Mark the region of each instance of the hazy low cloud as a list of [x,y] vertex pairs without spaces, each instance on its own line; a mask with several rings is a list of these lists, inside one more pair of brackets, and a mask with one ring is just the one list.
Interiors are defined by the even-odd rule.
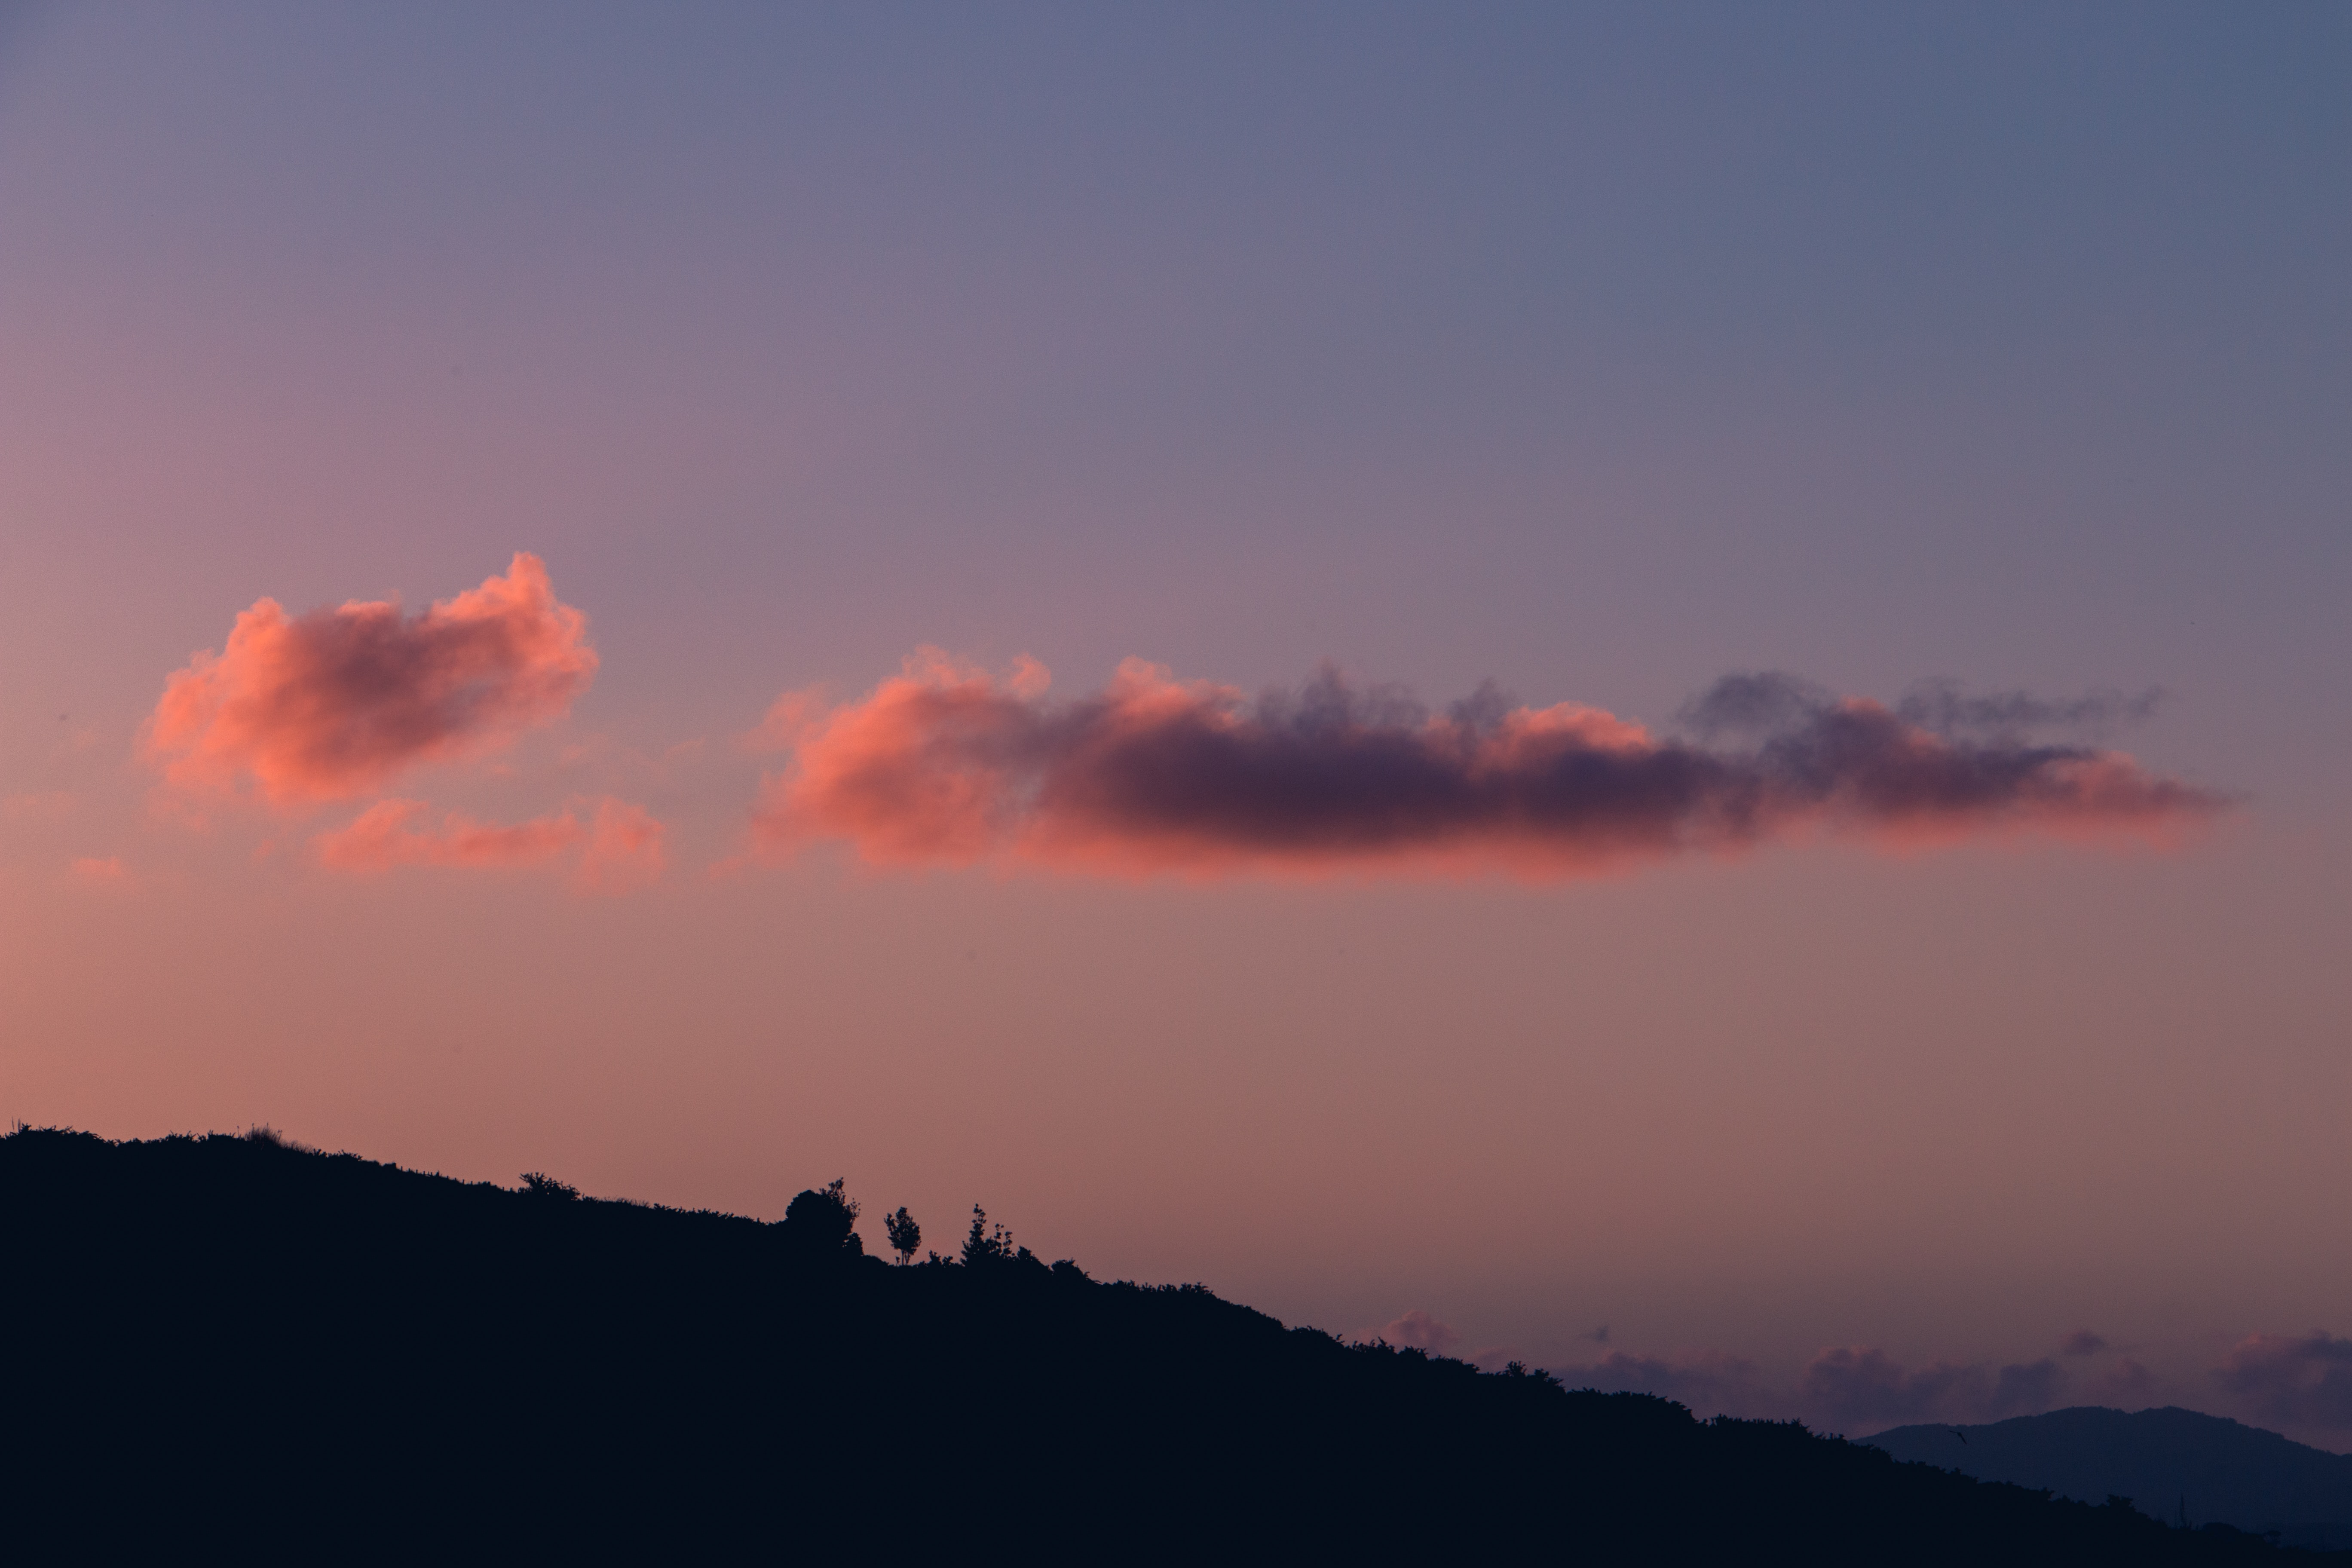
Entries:
[[1360,1332],[1355,1338],[1365,1341],[1378,1339],[1398,1347],[1418,1349],[1435,1354],[1444,1353],[1460,1342],[1460,1336],[1454,1329],[1427,1311],[1416,1309],[1408,1310],[1383,1327]]
[[1491,685],[1438,715],[1394,688],[1358,689],[1328,668],[1299,689],[1256,697],[1129,660],[1105,690],[1063,702],[1048,700],[1044,668],[1025,660],[1003,680],[927,648],[864,700],[831,709],[801,693],[781,700],[760,732],[762,742],[793,750],[793,767],[766,780],[753,822],[755,847],[772,858],[812,839],[846,839],[869,862],[964,864],[993,860],[1115,872],[1397,868],[1562,877],[1675,852],[1731,850],[1818,827],[1902,841],[2023,828],[2065,832],[2159,831],[2213,815],[2223,800],[2106,750],[1940,734],[1868,700],[1839,699],[1786,676],[1732,676],[1701,697],[1682,716],[1700,742],[1663,738],[1597,708],[1516,706]]
[[2142,1408],[2153,1402],[2159,1394],[2159,1380],[2151,1369],[2133,1357],[2124,1355],[2106,1366],[2094,1369],[2074,1386],[2073,1402],[2100,1405],[2128,1409]]
[[1830,1429],[1859,1434],[1897,1425],[1933,1420],[1981,1421],[2044,1410],[2056,1404],[2065,1378],[2057,1362],[2048,1359],[1998,1367],[1938,1361],[1915,1370],[1903,1368],[1878,1349],[1836,1346],[1822,1352],[1805,1370],[1801,1391],[1805,1410]]
[[[2077,1398],[2120,1404],[2147,1391],[2152,1380],[2145,1368],[2126,1360],[2077,1380],[2052,1357],[2006,1364],[1938,1360],[1914,1368],[1875,1346],[1833,1346],[1819,1352],[1790,1384],[1766,1378],[1753,1362],[1716,1350],[1664,1356],[1614,1352],[1593,1363],[1553,1368],[1569,1385],[1653,1394],[1681,1402],[1698,1415],[1802,1420],[1816,1429],[1862,1436],[1896,1426],[1927,1422],[1978,1423],[2042,1412]],[[2069,1336],[2070,1348],[2086,1336]]]
[[2097,1332],[2080,1329],[2060,1341],[2061,1354],[2087,1363],[2071,1371],[2056,1357],[2005,1363],[1937,1360],[1909,1366],[1876,1346],[1835,1346],[1822,1349],[1790,1383],[1767,1377],[1749,1361],[1715,1350],[1660,1356],[1616,1352],[1594,1363],[1551,1368],[1572,1387],[1654,1394],[1683,1403],[1697,1415],[1801,1420],[1815,1429],[1864,1436],[1896,1426],[1928,1423],[1975,1424],[2035,1414],[2069,1405],[2097,1405],[2136,1411],[2156,1403],[2186,1402],[2322,1443],[2352,1429],[2352,1339],[2320,1331],[2299,1337],[2259,1332],[2238,1342],[2210,1373],[2202,1399],[2192,1386],[2166,1380],[2131,1354],[2103,1360],[2113,1346]]
[[2281,1425],[2352,1430],[2352,1340],[2316,1331],[2305,1338],[2259,1333],[2243,1340],[2229,1352],[2216,1375],[2223,1386],[2244,1399],[2265,1418]]
[[593,679],[598,658],[586,641],[584,616],[556,600],[544,566],[535,555],[518,553],[507,573],[413,616],[386,602],[353,602],[294,616],[267,597],[238,616],[222,653],[201,652],[170,679],[146,729],[145,748],[175,784],[224,790],[247,779],[271,805],[350,797],[370,792],[411,764],[475,753],[562,713]]
[[1727,1352],[1705,1351],[1675,1356],[1653,1356],[1614,1352],[1594,1363],[1552,1369],[1569,1386],[1656,1394],[1683,1404],[1700,1415],[1728,1415],[1756,1418],[1789,1418],[1796,1413],[1793,1394],[1766,1386],[1755,1363]]

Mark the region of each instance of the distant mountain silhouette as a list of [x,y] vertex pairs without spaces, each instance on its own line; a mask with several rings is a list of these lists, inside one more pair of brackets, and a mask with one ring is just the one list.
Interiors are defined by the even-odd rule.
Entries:
[[2277,1530],[2289,1542],[2352,1548],[2352,1456],[2334,1455],[2231,1420],[2174,1406],[2128,1413],[2103,1407],[2074,1407],[1979,1426],[1906,1426],[1862,1440],[1905,1460],[1932,1464],[1981,1479],[2046,1489],[2084,1501],[2127,1495],[2144,1511],[2163,1520],[2220,1521],[2251,1531]]
[[1973,1480],[1782,1423],[1706,1421],[1654,1396],[1566,1391],[1543,1373],[1484,1373],[1463,1363],[1289,1327],[1198,1288],[1097,1282],[1069,1260],[1048,1266],[975,1212],[960,1258],[898,1267],[864,1254],[839,1184],[796,1196],[781,1224],[588,1198],[543,1173],[513,1190],[446,1179],[249,1135],[115,1143],[58,1130],[0,1138],[0,1324],[7,1348],[0,1542],[15,1560],[594,1561],[1168,1561],[1943,1563],[2206,1563],[2313,1561],[2231,1531],[2174,1531],[2134,1510]]

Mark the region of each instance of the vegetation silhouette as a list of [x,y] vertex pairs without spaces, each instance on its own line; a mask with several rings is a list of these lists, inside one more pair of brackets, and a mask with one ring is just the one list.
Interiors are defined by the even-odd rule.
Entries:
[[901,1265],[909,1263],[915,1251],[919,1247],[921,1240],[920,1226],[902,1205],[894,1214],[885,1217],[886,1234]]
[[863,1243],[854,1227],[861,1207],[845,1195],[845,1180],[837,1178],[823,1189],[804,1190],[790,1202],[779,1237],[792,1256],[809,1263],[863,1258]]
[[1037,1261],[1026,1247],[1015,1248],[1010,1233],[1000,1223],[990,1231],[984,1208],[975,1204],[969,1232],[961,1252],[960,1262],[967,1268],[987,1269],[1017,1265],[1034,1265]]
[[1347,1343],[1186,1287],[1097,1281],[1068,1259],[1047,1266],[975,1208],[962,1258],[896,1268],[865,1253],[842,1183],[799,1194],[780,1224],[583,1196],[546,1176],[515,1190],[456,1181],[254,1135],[111,1142],[68,1130],[22,1130],[0,1140],[0,1232],[7,1240],[7,1543],[24,1560],[183,1555],[212,1544],[256,1559],[899,1559],[1729,1562],[1772,1555],[1823,1563],[2320,1562],[2234,1532],[2177,1531],[2119,1502],[2098,1507],[1957,1475],[1781,1423],[1696,1419],[1653,1396],[1576,1391],[1517,1364],[1497,1374],[1415,1350]]

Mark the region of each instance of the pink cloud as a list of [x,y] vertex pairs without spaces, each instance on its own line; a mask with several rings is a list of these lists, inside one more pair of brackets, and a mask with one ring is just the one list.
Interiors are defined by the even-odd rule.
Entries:
[[827,710],[822,689],[813,688],[784,692],[772,703],[758,727],[738,737],[738,747],[751,752],[770,752],[794,748]]
[[572,811],[509,826],[485,825],[453,811],[436,826],[423,823],[428,809],[422,800],[391,799],[375,803],[345,828],[319,835],[312,843],[321,864],[333,870],[364,874],[380,873],[399,866],[511,867],[533,864],[557,856],[582,841],[583,828]]
[[2012,830],[2162,833],[2215,815],[2221,798],[2152,773],[2121,752],[1934,732],[1864,699],[1821,700],[1783,680],[1757,742],[1735,749],[1664,737],[1596,708],[1511,706],[1491,686],[1438,716],[1389,689],[1355,689],[1328,669],[1298,692],[1257,698],[1130,659],[1102,692],[1051,702],[1044,668],[1025,659],[1003,679],[926,648],[862,700],[827,709],[806,692],[781,699],[753,740],[794,752],[791,767],[765,780],[753,819],[754,853],[774,859],[814,839],[845,839],[870,864],[1020,864],[1129,874],[1162,870],[1409,868],[1563,878],[1679,852],[1733,850],[1814,828],[1858,832],[1892,845]]
[[145,749],[174,785],[221,790],[247,778],[273,806],[366,794],[412,764],[473,755],[564,713],[598,668],[581,612],[558,603],[540,558],[518,552],[507,574],[411,616],[392,603],[353,601],[294,617],[266,597],[238,616],[222,653],[200,652],[171,677],[146,729]]
[[667,867],[666,827],[643,807],[607,797],[599,803],[589,831],[587,847],[572,883],[578,891],[619,894],[644,887],[658,879]]
[[120,883],[127,879],[126,867],[119,857],[96,858],[85,857],[73,859],[68,866],[69,874],[79,880],[101,884]]
[[510,825],[485,824],[455,811],[435,823],[425,802],[408,799],[377,801],[344,828],[318,835],[311,842],[320,863],[331,870],[355,874],[376,874],[404,866],[485,868],[529,867],[551,861],[578,847],[582,852],[572,880],[574,890],[596,893],[624,893],[653,883],[667,868],[666,827],[643,806],[604,796],[583,822],[589,802],[576,802],[561,812]]

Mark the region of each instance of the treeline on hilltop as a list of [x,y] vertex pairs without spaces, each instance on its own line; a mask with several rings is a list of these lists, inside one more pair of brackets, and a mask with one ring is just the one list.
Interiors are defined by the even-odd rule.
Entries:
[[[2098,1508],[1962,1478],[1785,1424],[1697,1419],[1654,1397],[1574,1391],[1522,1366],[1487,1374],[1464,1363],[1286,1325],[1200,1288],[1097,1281],[1069,1259],[1046,1265],[976,1210],[959,1255],[898,1267],[866,1254],[842,1184],[800,1194],[780,1223],[591,1198],[536,1173],[515,1190],[455,1181],[252,1135],[113,1142],[67,1131],[21,1130],[0,1141],[0,1222],[8,1244],[10,1532],[20,1551],[100,1556],[219,1542],[257,1557],[875,1557],[1525,1559],[1663,1563],[1789,1555],[1820,1563],[2212,1563],[2280,1559],[2256,1537],[2167,1529],[2118,1500]],[[894,1252],[911,1263],[920,1231],[903,1208],[884,1223]]]

